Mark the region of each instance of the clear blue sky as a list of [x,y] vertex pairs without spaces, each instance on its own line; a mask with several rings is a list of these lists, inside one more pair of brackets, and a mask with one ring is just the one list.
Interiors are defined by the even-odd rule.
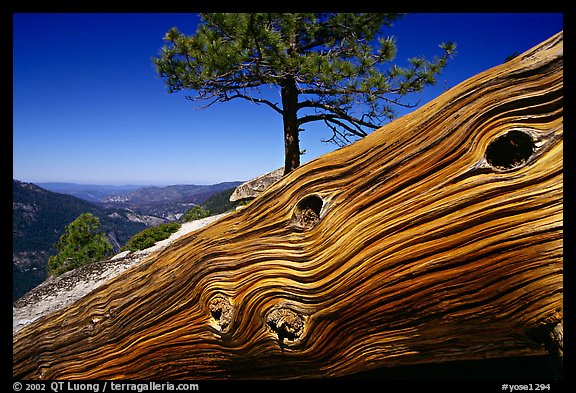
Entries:
[[[195,109],[201,105],[186,100],[183,94],[170,94],[155,72],[151,59],[163,45],[163,36],[173,25],[186,34],[194,33],[200,18],[195,14],[97,14],[15,13],[13,20],[13,177],[22,181],[41,182],[55,181],[91,184],[205,184],[249,179],[283,165],[283,139],[281,118],[270,108],[240,101],[218,104],[206,109]],[[503,62],[513,52],[523,52],[563,29],[563,14],[512,13],[498,14],[424,14],[407,14],[385,33],[397,37],[398,51],[395,63],[404,64],[407,58],[421,55],[432,56],[441,54],[438,45],[444,41],[454,41],[458,44],[457,54],[438,78],[438,84],[409,100],[423,104],[443,91],[478,73]],[[301,135],[301,149],[307,149],[302,161],[309,161],[337,147],[320,142],[331,134],[322,123],[311,123]],[[273,98],[278,92],[266,91]]]

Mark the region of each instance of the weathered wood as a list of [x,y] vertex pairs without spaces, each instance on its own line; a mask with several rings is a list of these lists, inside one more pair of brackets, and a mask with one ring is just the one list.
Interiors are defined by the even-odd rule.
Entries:
[[528,332],[561,323],[563,314],[563,137],[563,43],[561,33],[506,63],[467,80],[416,111],[397,120],[356,143],[320,157],[285,176],[246,207],[174,243],[63,310],[39,320],[18,332],[13,339],[13,375],[17,378],[134,378],[294,378],[339,376],[376,367],[543,353],[545,347]]

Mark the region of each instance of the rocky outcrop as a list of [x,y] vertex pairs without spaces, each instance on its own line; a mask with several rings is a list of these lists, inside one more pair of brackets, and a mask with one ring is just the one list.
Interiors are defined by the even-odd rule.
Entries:
[[237,187],[230,197],[231,202],[254,199],[283,176],[284,171],[284,167],[280,168],[268,173],[257,177],[242,184]]
[[92,263],[72,271],[67,272],[57,277],[50,277],[41,284],[28,292],[13,304],[13,335],[22,328],[37,319],[67,306],[142,260],[145,255],[134,253],[120,258]]

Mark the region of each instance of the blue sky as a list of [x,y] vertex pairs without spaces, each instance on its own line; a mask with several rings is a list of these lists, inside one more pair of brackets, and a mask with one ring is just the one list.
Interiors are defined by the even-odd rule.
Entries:
[[[211,184],[225,181],[246,180],[283,165],[283,139],[281,118],[270,108],[238,100],[200,109],[201,104],[186,100],[183,93],[169,94],[162,80],[157,76],[151,61],[163,44],[163,36],[173,25],[188,35],[195,32],[199,17],[195,14],[155,14],[37,13],[27,14],[15,13],[13,20],[13,177],[22,181],[39,182],[59,181],[92,184],[138,184],[157,185],[180,184]],[[523,52],[563,29],[563,15],[535,13],[475,14],[423,14],[407,14],[385,32],[397,38],[398,51],[395,63],[402,65],[408,57],[440,55],[439,43],[452,40],[458,44],[457,54],[438,78],[438,84],[408,100],[423,104],[469,77],[501,63],[513,52]],[[337,148],[320,140],[330,138],[330,132],[323,123],[311,123],[301,135],[301,149],[307,149],[301,161],[306,162]],[[264,89],[268,97],[280,99],[276,90]]]

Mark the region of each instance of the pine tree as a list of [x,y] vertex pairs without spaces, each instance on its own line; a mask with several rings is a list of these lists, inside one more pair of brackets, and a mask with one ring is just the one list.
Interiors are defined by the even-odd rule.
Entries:
[[65,233],[60,237],[58,242],[55,246],[59,254],[50,257],[48,263],[47,269],[49,274],[57,276],[63,273],[102,259],[112,251],[112,246],[104,234],[98,231],[100,224],[99,218],[89,213],[84,213],[79,216],[65,228]]
[[[299,133],[304,124],[322,120],[333,132],[329,141],[341,146],[364,136],[395,116],[394,106],[415,106],[401,101],[407,94],[421,91],[425,86],[434,84],[436,75],[444,68],[455,49],[455,43],[441,43],[442,55],[431,60],[422,57],[408,58],[409,67],[390,65],[397,51],[395,38],[382,36],[383,27],[390,27],[400,14],[306,13],[208,13],[202,15],[202,20],[195,35],[186,36],[173,27],[164,38],[167,43],[153,60],[170,93],[187,89],[192,92],[188,99],[207,101],[207,106],[236,99],[242,99],[268,106],[282,116],[285,147],[285,174],[300,165]],[[273,102],[259,95],[259,86],[276,86],[280,90],[281,102]]]

